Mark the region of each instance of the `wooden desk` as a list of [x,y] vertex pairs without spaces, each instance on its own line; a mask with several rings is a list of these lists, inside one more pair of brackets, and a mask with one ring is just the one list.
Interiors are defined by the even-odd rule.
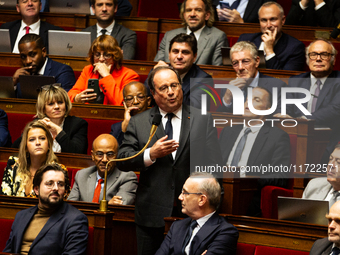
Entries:
[[[309,251],[316,240],[327,236],[327,226],[325,226],[288,221],[264,219],[260,218],[220,214],[224,216],[228,222],[234,225],[239,230],[239,238],[238,242],[259,245],[305,251]],[[170,217],[165,219],[165,234],[169,231],[171,225],[175,220],[179,220],[179,218]]]

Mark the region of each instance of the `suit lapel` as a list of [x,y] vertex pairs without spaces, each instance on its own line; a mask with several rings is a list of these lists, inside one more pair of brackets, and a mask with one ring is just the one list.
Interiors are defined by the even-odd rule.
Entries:
[[253,8],[254,8],[257,1],[248,1],[248,4],[247,4],[243,18],[243,20],[249,19],[248,18],[253,10]]
[[120,26],[116,23],[118,22],[116,22],[112,30],[111,35],[112,37],[116,38],[117,35],[120,29]]
[[97,37],[97,25],[93,25],[92,27],[91,25],[91,42],[93,42]]
[[331,92],[331,90],[334,85],[334,80],[333,73],[331,73],[326,80],[322,88],[318,97],[315,110],[319,110],[318,109],[325,99],[329,92]]
[[[27,210],[26,214],[22,221],[20,222],[20,226],[21,224],[23,230],[26,230],[34,215],[37,212],[38,208],[39,207],[35,206]],[[17,249],[20,249],[22,244],[23,234],[24,236],[25,231],[20,231],[20,234],[16,240],[16,245],[14,246],[19,248]],[[19,250],[15,251],[18,253],[21,251]]]
[[224,139],[220,141],[220,143],[222,142],[223,144],[221,152],[222,152],[223,164],[226,164],[228,160],[230,154],[238,136],[243,127],[242,125],[237,125],[237,126],[230,128],[227,130],[224,131],[229,132],[231,133],[227,134],[227,139]]
[[250,153],[247,163],[247,165],[254,165],[255,161],[258,157],[259,153],[260,153],[262,148],[268,139],[269,127],[265,125],[259,130],[259,133],[256,138]]
[[282,33],[281,37],[278,41],[274,47],[274,51],[276,56],[281,55],[286,49],[287,51],[287,46],[288,40],[286,39],[288,39],[286,34]]
[[218,214],[215,212],[210,218],[202,227],[197,233],[194,237],[191,243],[190,250],[190,254],[196,254],[197,249],[199,248],[206,238],[210,236],[220,224],[219,221]]
[[60,209],[53,213],[35,239],[32,244],[30,249],[39,242],[54,225],[62,218],[65,212],[66,206],[66,202],[63,202],[63,203]]
[[[114,184],[118,179],[121,173],[119,172],[117,168],[114,168],[112,172],[107,178],[107,191],[111,189],[109,188],[114,185]],[[101,201],[103,197],[103,190],[101,190],[100,199]]]
[[44,71],[44,76],[49,76],[50,75],[52,66],[51,65],[52,62],[51,59],[48,58],[48,59],[45,70]]
[[[194,120],[193,116],[190,116],[190,110],[189,106],[182,104],[182,116],[181,131],[179,141],[179,146],[177,150],[174,165],[182,152],[188,140],[190,141],[189,137],[190,131],[190,120],[193,124],[195,120]],[[191,117],[191,121],[190,119]]]
[[209,27],[205,26],[201,33],[201,34],[198,41],[198,48],[197,57],[195,63],[197,63],[208,42],[209,41],[209,37],[211,33],[211,29]]
[[[162,122],[162,118],[161,121],[158,127],[153,139],[157,139],[154,141],[156,141],[162,137],[166,135],[165,134],[164,128]],[[156,114],[160,114],[158,107],[156,106],[157,107],[153,107],[150,112],[150,116],[149,123],[150,121],[150,126],[152,126],[152,122],[154,117]]]
[[13,52],[13,50],[18,33],[21,26],[21,20],[17,20],[19,21],[14,25],[12,29],[9,29],[10,37],[11,46],[12,50]]
[[90,174],[87,179],[87,200],[88,200],[92,201],[94,194],[96,183],[96,174],[97,174],[96,170],[96,166],[93,166],[94,169],[95,167],[95,171]]

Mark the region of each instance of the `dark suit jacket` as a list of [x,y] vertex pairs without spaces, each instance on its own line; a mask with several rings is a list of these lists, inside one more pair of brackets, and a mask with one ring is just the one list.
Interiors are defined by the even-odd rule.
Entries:
[[[196,108],[201,108],[201,98],[202,94],[207,94],[203,89],[210,91],[210,90],[206,85],[214,87],[214,83],[211,75],[202,70],[198,65],[194,64],[192,66],[184,77],[182,81],[183,99],[183,104],[190,105]],[[148,78],[145,80],[144,85],[147,89],[149,95],[151,95],[149,86],[148,85],[148,81],[150,74],[153,70],[152,68],[149,73]],[[151,106],[154,106],[156,104],[152,98]],[[209,111],[210,104],[208,104],[207,108]],[[192,78],[196,78],[193,81]]]
[[[282,80],[269,76],[265,75],[260,72],[259,73],[259,78],[258,87],[260,87],[264,88],[273,94],[272,90],[273,88],[277,88],[277,107],[274,113],[280,113],[281,111],[281,89],[282,87],[286,87],[286,85]],[[222,104],[222,105],[218,107],[217,111],[220,112],[228,112],[232,113],[233,109],[233,104],[229,105],[231,106],[226,106]],[[222,99],[226,91],[226,89],[221,89],[221,97]],[[243,99],[246,101],[246,98]]]
[[[33,242],[30,249],[29,254],[49,255],[72,254],[86,254],[88,234],[88,219],[84,214],[74,207],[64,202],[63,202],[61,206],[54,212]],[[5,248],[3,252],[16,253],[20,253],[21,246],[24,233],[35,214],[38,210],[37,206],[32,207],[18,212],[13,223],[11,232]]]
[[316,11],[315,8],[315,1],[310,1],[306,10],[302,10],[299,4],[300,0],[293,0],[292,3],[291,8],[287,16],[285,24],[288,25],[311,26],[332,27],[337,26],[340,20],[340,2],[336,0],[331,1],[329,0],[323,0],[326,4],[322,7]]
[[[117,167],[123,171],[140,171],[140,176],[136,199],[135,222],[141,226],[152,227],[164,227],[164,217],[171,216],[175,199],[179,205],[179,200],[176,200],[181,192],[184,182],[189,176],[191,170],[195,171],[195,166],[214,165],[221,163],[221,155],[218,146],[216,129],[213,127],[211,115],[201,115],[200,110],[188,106],[183,103],[182,112],[182,122],[178,149],[174,160],[171,154],[156,160],[151,166],[147,167],[144,164],[143,153],[135,158],[127,161],[117,162]],[[152,122],[154,115],[159,113],[158,107],[155,107],[132,117],[125,133],[123,143],[119,149],[118,158],[124,158],[135,154],[143,148],[149,137]],[[159,139],[165,136],[163,125],[161,123],[149,146],[150,147]]]
[[[255,0],[249,0],[244,14],[243,19],[245,23],[257,23],[259,22],[258,13],[259,8],[266,2],[271,1],[269,0],[259,0],[253,1]],[[213,5],[217,6],[219,4],[219,0],[214,0],[213,3]]]
[[[301,71],[304,69],[305,61],[305,48],[304,44],[295,38],[282,32],[281,38],[278,41],[274,48],[275,56],[266,62],[266,68],[270,69],[287,70],[292,70]],[[244,34],[240,35],[238,41],[248,41],[252,42],[259,48],[262,41],[261,37],[263,33],[256,33],[252,34]]]
[[[55,78],[55,82],[57,83],[61,83],[62,86],[67,92],[72,88],[76,81],[73,69],[68,65],[63,64],[52,60],[52,59],[48,58],[48,59],[44,73],[44,76],[54,76]],[[18,98],[22,98],[21,90],[20,87],[20,83],[18,83],[17,86],[16,94]]]
[[[226,34],[220,30],[215,27],[209,27],[205,26],[201,33],[197,43],[197,49],[198,47],[197,56],[195,63],[201,65],[222,65],[222,60],[221,47],[225,47],[229,46]],[[162,60],[169,63],[169,49],[170,41],[178,34],[187,32],[186,27],[176,29],[166,32],[159,46],[159,49],[155,58],[154,61]]]
[[[262,165],[267,166],[281,166],[279,165],[289,166],[290,162],[290,142],[289,135],[282,130],[276,127],[272,127],[268,125],[264,125],[260,130],[256,138],[248,159],[247,166],[258,166]],[[238,136],[244,125],[237,125],[230,127],[226,127],[222,130],[219,138],[219,142],[222,154],[223,164],[227,162],[230,154]],[[281,172],[273,175],[266,175],[265,178],[275,178],[266,180],[261,179],[261,186],[270,185],[280,186],[282,187],[286,185],[286,180],[281,178],[287,178],[287,174]],[[264,177],[261,173],[248,173],[252,175]]]
[[[87,154],[88,142],[87,136],[88,124],[85,120],[74,116],[67,116],[65,119],[63,129],[57,136],[55,139],[60,144],[61,148],[61,152]],[[19,148],[22,139],[22,135],[13,143],[12,148]]]
[[[205,250],[209,251],[205,254],[226,254],[231,255],[236,254],[238,236],[238,230],[231,224],[226,222],[224,218],[215,213],[209,219],[197,233],[192,240],[190,248],[190,255],[201,255]],[[183,220],[173,222],[170,229],[161,246],[155,255],[182,255],[182,248],[186,237],[187,231],[191,222],[191,218],[187,218]]]
[[124,132],[123,134],[121,126],[122,122],[122,121],[112,124],[111,129],[111,130],[110,134],[114,136],[117,140],[118,144],[121,145],[124,137]]
[[[117,20],[110,35],[115,38],[122,49],[123,51],[123,55],[124,59],[134,59],[135,55],[136,44],[137,38],[136,32],[133,31],[117,23]],[[87,28],[82,31],[91,32],[91,42],[93,42],[97,37],[97,27],[98,26],[94,25],[92,26]]]
[[8,128],[8,120],[6,112],[1,109],[0,110],[0,147],[10,147],[11,145],[11,137]]
[[330,254],[330,253],[332,249],[333,243],[329,241],[328,240],[327,236],[326,238],[316,240],[311,249],[309,254],[312,255],[326,255]]
[[[331,128],[338,128],[340,125],[340,71],[333,71],[327,78],[319,95],[316,106],[315,111],[312,115],[306,116],[309,119],[314,119],[317,125],[327,126]],[[288,83],[288,87],[295,87],[304,88],[309,91],[311,86],[310,72],[309,72],[294,76],[290,78]],[[304,115],[295,105],[289,104],[287,107],[287,113],[294,117],[299,117]],[[290,93],[286,97],[296,99],[306,97],[301,93]],[[302,105],[307,109],[307,102]]]
[[[107,179],[107,187],[106,200],[109,201],[115,196],[121,196],[124,205],[130,205],[134,204],[136,194],[137,184],[137,175],[133,172],[121,172],[118,168],[114,168],[113,171],[108,174]],[[81,170],[76,173],[75,180],[72,189],[68,198],[68,200],[92,202],[96,186],[97,174],[97,166],[92,166]],[[101,201],[103,197],[103,188],[100,194],[99,201]]]
[[[0,29],[9,29],[10,34],[11,48],[12,52],[13,50],[21,24],[21,20],[16,20],[14,21],[8,22],[1,25]],[[48,48],[48,30],[63,30],[63,29],[59,27],[43,21],[40,22],[40,27],[39,34],[42,38],[46,47],[47,51],[47,53],[49,53]]]

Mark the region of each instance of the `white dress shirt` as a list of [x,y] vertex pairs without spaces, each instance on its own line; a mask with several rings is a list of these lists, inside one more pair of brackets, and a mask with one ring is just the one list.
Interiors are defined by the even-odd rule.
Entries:
[[115,19],[108,27],[104,28],[100,27],[98,23],[96,24],[97,30],[97,37],[101,36],[102,34],[101,30],[104,29],[106,29],[107,30],[105,34],[107,35],[111,35],[113,29],[115,24]]
[[[193,32],[195,36],[197,41],[198,41],[203,29],[204,29],[205,26],[204,26],[198,30],[194,32]],[[189,36],[192,32],[189,28],[188,26],[187,28],[187,33]]]

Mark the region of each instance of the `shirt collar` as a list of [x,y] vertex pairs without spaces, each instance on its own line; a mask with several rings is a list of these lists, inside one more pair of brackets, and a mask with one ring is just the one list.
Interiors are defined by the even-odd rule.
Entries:
[[44,75],[45,69],[47,64],[48,58],[47,56],[44,64],[40,70],[38,72],[39,75]]
[[310,74],[311,80],[311,84],[314,85],[318,79],[321,81],[321,82],[323,86],[325,82],[328,77],[328,76],[320,78],[316,78],[311,72]]
[[200,218],[196,220],[200,228],[206,223],[209,219],[216,211],[213,212]]
[[[172,113],[177,117],[177,118],[182,119],[182,104],[177,110]],[[159,109],[160,113],[164,119],[165,116],[168,112],[163,111],[160,107]]]
[[259,73],[257,70],[257,73],[255,77],[255,79],[254,77],[249,85],[249,87],[253,87],[254,88],[258,86],[259,77]]
[[[29,26],[31,30],[35,30],[39,28],[37,27],[40,27],[40,18],[38,21],[30,25]],[[21,26],[23,30],[26,26],[28,26],[22,19],[21,22]]]
[[[193,32],[198,42],[198,38],[200,37],[200,33],[201,35],[203,28],[204,30],[205,24],[203,27],[198,30],[194,32]],[[192,32],[188,26],[187,27],[187,34],[190,34]]]
[[[113,28],[115,24],[115,19],[109,26],[105,28],[110,34],[112,33]],[[97,23],[96,26],[97,24],[97,31],[102,31],[100,30],[105,29],[103,28]]]

